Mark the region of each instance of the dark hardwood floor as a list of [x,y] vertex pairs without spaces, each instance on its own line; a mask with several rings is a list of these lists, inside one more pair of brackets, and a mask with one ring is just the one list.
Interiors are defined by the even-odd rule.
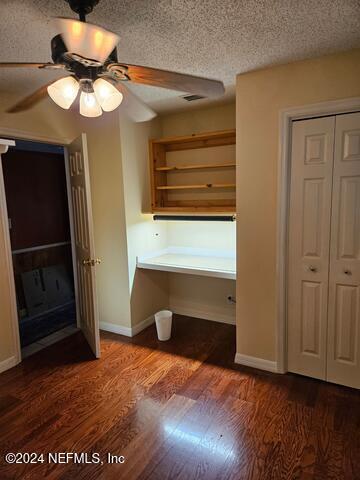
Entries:
[[[80,333],[76,334],[28,358],[20,365],[0,375],[0,479],[59,479],[63,480],[102,479],[147,479],[151,480],[180,479],[244,479],[275,480],[288,479],[341,480],[360,479],[360,392],[299,376],[268,374],[234,365],[235,343],[235,327],[183,317],[176,317],[173,338],[170,342],[157,342],[154,325],[132,339],[106,333],[102,334],[102,358],[94,361]],[[75,452],[100,453],[103,464],[47,463],[47,452]],[[33,452],[45,454],[44,463],[7,465],[4,460],[5,452]],[[107,464],[107,452],[125,456],[125,464]]]

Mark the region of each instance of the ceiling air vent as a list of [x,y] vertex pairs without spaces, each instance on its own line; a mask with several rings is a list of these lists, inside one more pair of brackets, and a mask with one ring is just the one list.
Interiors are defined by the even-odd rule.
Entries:
[[186,95],[182,97],[185,100],[189,102],[198,100],[206,98],[206,97],[200,95],[192,94],[190,95]]

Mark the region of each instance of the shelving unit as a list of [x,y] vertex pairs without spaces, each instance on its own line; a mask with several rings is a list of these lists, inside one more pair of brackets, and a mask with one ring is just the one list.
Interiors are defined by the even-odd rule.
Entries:
[[152,206],[153,213],[170,212],[210,212],[214,213],[235,212],[235,193],[236,188],[235,177],[235,155],[236,135],[235,130],[227,130],[180,137],[173,137],[151,140],[149,145]]

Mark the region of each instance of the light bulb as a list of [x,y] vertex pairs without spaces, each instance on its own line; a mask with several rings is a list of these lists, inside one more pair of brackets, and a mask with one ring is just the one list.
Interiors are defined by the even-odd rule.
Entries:
[[57,26],[61,33],[68,51],[89,59],[95,60],[103,64],[113,50],[120,39],[116,34],[96,25],[89,23],[85,23],[74,19],[64,18],[56,18]]
[[117,90],[111,83],[101,78],[99,78],[94,82],[93,86],[97,99],[101,106],[104,111],[108,112],[112,111],[118,107],[121,103],[123,99],[122,93]]
[[76,97],[78,93],[79,89],[79,84],[77,80],[71,76],[67,76],[69,77],[62,78],[58,80],[49,86],[47,88],[48,93],[52,100],[58,105],[64,109],[69,109]]
[[102,115],[102,110],[94,92],[88,92],[82,91],[80,97],[80,114],[87,117],[97,117]]

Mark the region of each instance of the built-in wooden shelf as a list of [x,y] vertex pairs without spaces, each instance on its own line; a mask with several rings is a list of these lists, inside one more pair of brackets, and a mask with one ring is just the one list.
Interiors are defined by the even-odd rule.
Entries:
[[153,140],[149,142],[152,212],[189,212],[235,213],[235,147],[236,141],[236,133],[234,129],[192,135],[180,137],[171,137]]
[[202,169],[215,169],[230,168],[234,168],[236,167],[236,163],[220,163],[218,164],[208,164],[188,165],[170,166],[158,167],[154,170],[159,171],[168,171],[166,172],[179,171],[193,170]]
[[200,184],[198,185],[177,185],[157,186],[156,189],[159,190],[171,190],[190,189],[219,188],[234,188],[237,186],[234,184]]

